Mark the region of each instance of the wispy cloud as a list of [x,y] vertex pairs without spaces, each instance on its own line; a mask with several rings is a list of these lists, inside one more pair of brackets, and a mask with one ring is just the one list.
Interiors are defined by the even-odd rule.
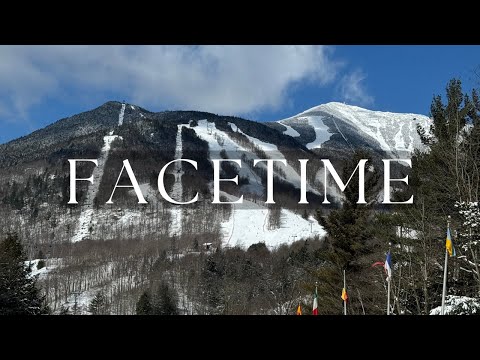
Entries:
[[367,92],[364,81],[368,77],[362,71],[358,69],[354,71],[347,74],[343,75],[339,83],[338,91],[342,99],[348,103],[356,105],[367,106],[374,104],[374,97]]
[[0,46],[0,115],[3,119],[8,115],[15,118],[27,118],[30,108],[48,98],[60,98],[66,94],[75,94],[80,92],[121,94],[127,97],[128,101],[155,108],[186,109],[203,110],[225,114],[244,114],[255,111],[279,109],[285,102],[289,91],[294,84],[309,81],[323,86],[330,83],[336,78],[340,63],[334,59],[331,48],[322,46]]

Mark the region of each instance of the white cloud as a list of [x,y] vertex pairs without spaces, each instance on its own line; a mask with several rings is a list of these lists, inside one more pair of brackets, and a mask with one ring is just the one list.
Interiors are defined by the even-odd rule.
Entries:
[[78,93],[116,93],[126,97],[127,101],[156,109],[162,108],[202,110],[224,114],[241,114],[268,109],[275,110],[285,104],[287,95],[292,86],[301,82],[310,82],[321,85],[326,85],[335,79],[340,63],[333,58],[331,48],[320,46],[0,46],[0,114],[26,118],[31,107],[49,98],[59,99],[66,94],[74,95]]
[[340,95],[344,101],[351,104],[364,106],[368,106],[374,104],[374,97],[368,93],[367,89],[365,88],[364,81],[367,77],[361,70],[356,70],[343,76],[339,84],[339,88],[338,88]]

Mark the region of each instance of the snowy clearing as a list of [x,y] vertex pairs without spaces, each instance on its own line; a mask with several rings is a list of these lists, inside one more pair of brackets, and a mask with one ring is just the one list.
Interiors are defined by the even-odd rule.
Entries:
[[[224,246],[232,247],[237,246],[247,249],[250,245],[257,243],[263,242],[271,249],[283,244],[289,244],[302,239],[315,236],[323,237],[326,233],[322,226],[316,221],[309,221],[291,211],[284,209],[281,212],[281,225],[279,229],[269,230],[267,225],[268,221],[268,209],[262,206],[252,202],[243,200],[245,208],[239,209],[233,208],[232,214],[227,222],[222,223],[222,230],[224,234]],[[236,198],[226,193],[221,193],[231,201],[237,200]]]

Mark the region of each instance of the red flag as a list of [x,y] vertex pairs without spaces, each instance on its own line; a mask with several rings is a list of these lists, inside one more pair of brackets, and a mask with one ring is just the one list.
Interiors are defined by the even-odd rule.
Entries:
[[318,315],[318,301],[317,286],[315,289],[313,304],[313,308],[312,315]]

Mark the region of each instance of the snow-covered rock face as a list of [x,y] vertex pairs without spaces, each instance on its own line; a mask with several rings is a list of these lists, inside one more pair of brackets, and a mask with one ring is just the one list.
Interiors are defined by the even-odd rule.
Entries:
[[277,122],[288,129],[284,131],[285,135],[293,136],[297,133],[297,139],[305,144],[307,148],[312,149],[323,148],[335,133],[338,141],[343,141],[346,146],[353,148],[360,141],[376,149],[398,158],[409,155],[416,149],[424,149],[417,131],[417,124],[427,130],[433,122],[427,116],[415,114],[407,114],[373,111],[336,102],[331,102],[307,110],[297,115]]

